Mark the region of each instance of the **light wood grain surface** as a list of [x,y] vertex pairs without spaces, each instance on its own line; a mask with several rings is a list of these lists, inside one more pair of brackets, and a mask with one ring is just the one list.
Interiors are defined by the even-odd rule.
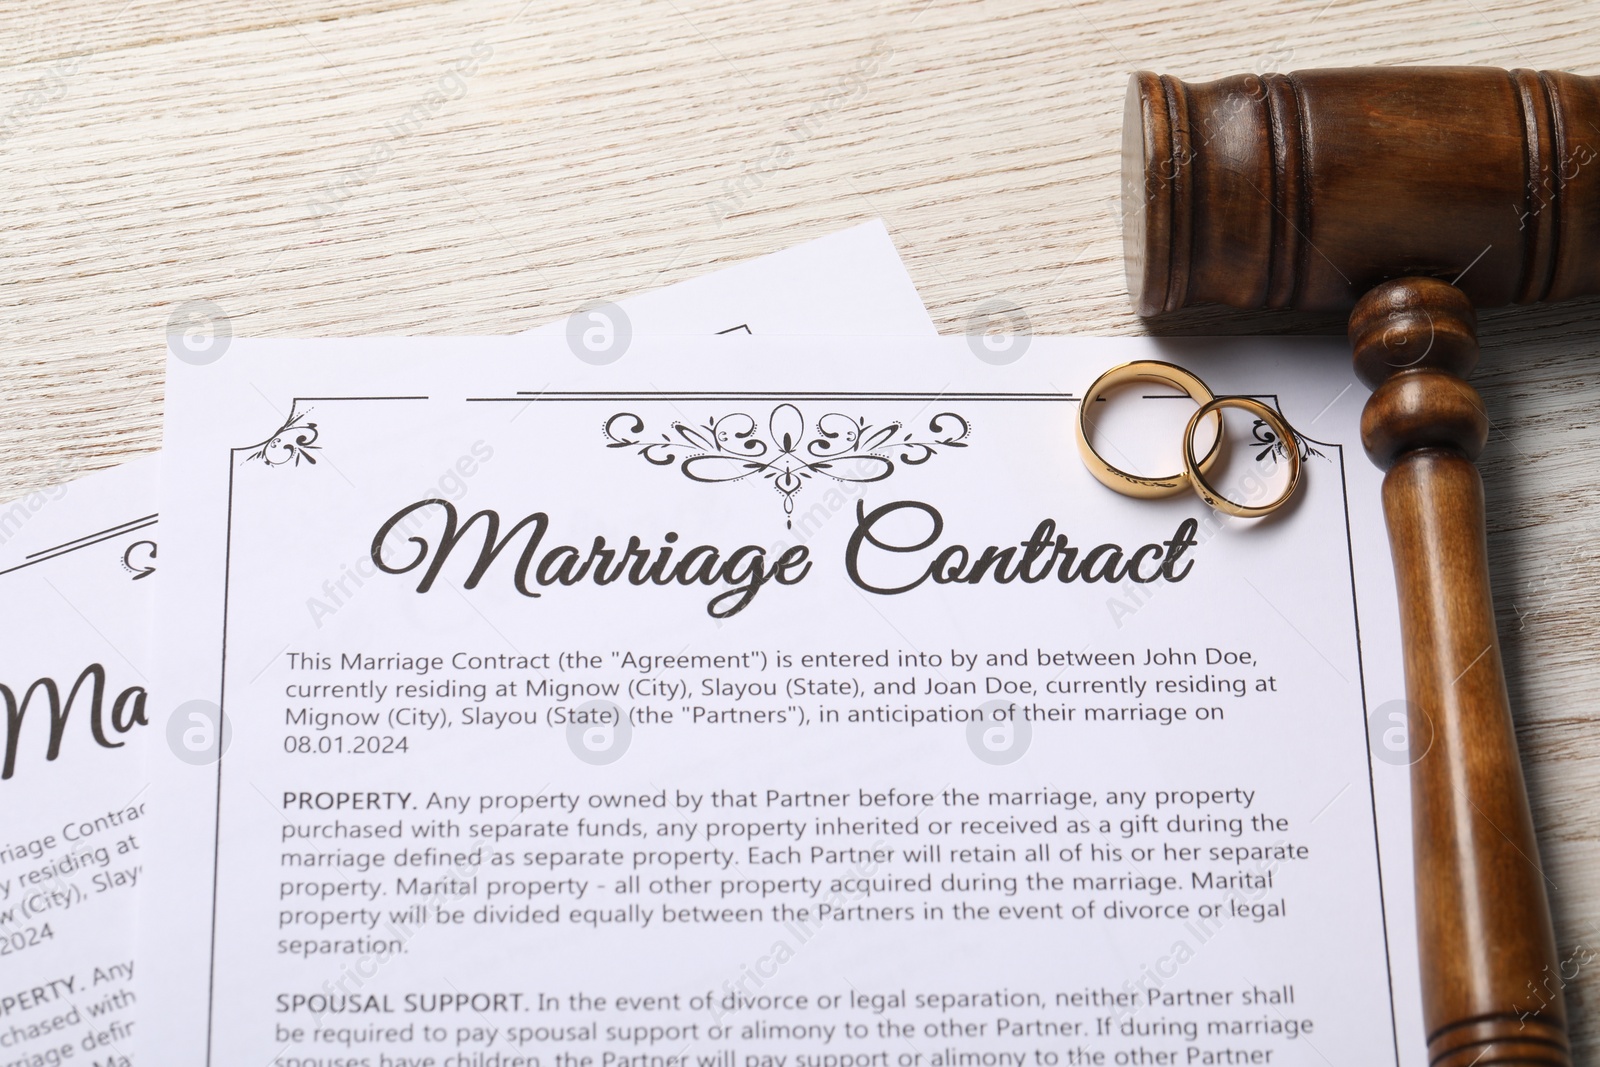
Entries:
[[[6,0],[0,12],[0,500],[159,445],[164,323],[178,304],[209,299],[227,312],[234,334],[509,333],[566,314],[584,300],[657,286],[877,216],[885,218],[940,328],[957,332],[982,303],[1000,297],[1022,306],[1035,332],[1139,333],[1122,281],[1116,196],[1121,98],[1128,71],[1147,67],[1195,80],[1239,72],[1375,63],[1479,63],[1600,73],[1600,27],[1592,0],[1068,0],[894,0],[620,0]],[[1485,315],[1486,364],[1476,377],[1496,425],[1485,461],[1498,606],[1562,950],[1582,972],[1567,990],[1583,1064],[1600,1051],[1600,727],[1593,712],[1600,689],[1600,300]],[[1334,319],[1201,309],[1158,327],[1167,332],[1340,332]]]

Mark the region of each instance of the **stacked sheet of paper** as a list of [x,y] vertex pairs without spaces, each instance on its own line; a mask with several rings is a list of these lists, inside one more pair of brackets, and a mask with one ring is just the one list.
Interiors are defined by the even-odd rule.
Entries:
[[[1016,1064],[1410,1063],[1420,1046],[1411,910],[1404,737],[1393,733],[1401,686],[1393,586],[1347,355],[1332,343],[937,338],[880,224],[665,290],[595,306],[521,338],[253,340],[173,350],[164,453],[25,500],[6,511],[0,568],[17,624],[3,651],[7,819],[0,847],[0,1063],[496,1067],[959,1067]],[[1294,504],[1263,523],[1225,518],[1191,496],[1144,502],[1115,495],[1089,477],[1071,440],[1078,404],[1101,370],[1140,357],[1191,366],[1218,392],[1266,399],[1301,432],[1306,477]],[[1127,449],[1174,419],[1171,398],[1152,388],[1107,429]],[[1282,443],[1265,434],[1246,446],[1267,464]]]

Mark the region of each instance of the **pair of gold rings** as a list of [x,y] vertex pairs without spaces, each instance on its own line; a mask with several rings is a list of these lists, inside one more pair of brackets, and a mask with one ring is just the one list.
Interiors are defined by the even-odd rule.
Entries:
[[[1283,418],[1270,407],[1253,398],[1241,396],[1215,396],[1202,380],[1183,368],[1162,361],[1144,360],[1122,364],[1107,371],[1092,383],[1080,404],[1077,423],[1077,440],[1083,460],[1093,476],[1103,484],[1124,495],[1146,499],[1172,496],[1190,487],[1212,508],[1238,517],[1253,518],[1267,515],[1282,506],[1294,493],[1300,480],[1301,462],[1298,439]],[[1179,389],[1200,405],[1191,417],[1184,432],[1182,453],[1184,469],[1173,475],[1150,477],[1131,474],[1106,461],[1092,446],[1089,430],[1089,407],[1110,388],[1136,381],[1160,382]],[[1289,466],[1287,485],[1278,497],[1264,504],[1243,504],[1226,497],[1207,480],[1207,475],[1222,454],[1223,432],[1222,408],[1241,408],[1266,424],[1277,434]],[[1215,422],[1215,433],[1209,450],[1201,458],[1196,456],[1196,432],[1208,417]]]

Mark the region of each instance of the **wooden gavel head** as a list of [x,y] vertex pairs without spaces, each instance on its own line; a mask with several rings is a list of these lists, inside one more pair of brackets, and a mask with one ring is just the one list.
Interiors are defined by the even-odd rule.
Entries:
[[1378,283],[1404,277],[1453,278],[1475,307],[1557,300],[1600,293],[1600,80],[1563,73],[1469,67],[1384,67],[1236,76],[1197,85],[1143,71],[1132,76],[1127,97],[1123,144],[1125,255],[1129,290],[1139,315],[1150,316],[1199,302],[1243,307],[1346,311]]

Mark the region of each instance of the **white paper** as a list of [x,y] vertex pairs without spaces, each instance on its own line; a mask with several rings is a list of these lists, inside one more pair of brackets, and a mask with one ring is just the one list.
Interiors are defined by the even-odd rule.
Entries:
[[[960,340],[768,339],[634,339],[623,357],[600,366],[555,339],[242,341],[218,364],[169,368],[169,565],[162,592],[164,736],[212,735],[156,773],[163,863],[148,897],[154,1043],[166,1064],[590,1064],[602,1067],[1133,1062],[1420,1063],[1407,841],[1401,836],[1405,767],[1370,742],[1401,687],[1393,588],[1346,355],[1334,344],[1254,341],[1207,345],[1034,338],[1020,358]],[[1192,363],[1216,390],[1275,402],[1314,448],[1298,500],[1268,523],[1219,522],[1194,498],[1130,501],[1092,482],[1071,445],[1076,398],[1105,366],[1151,354]],[[1114,544],[1148,581],[1086,581],[1111,559]],[[616,560],[633,535],[649,560],[618,579]],[[998,581],[1026,546],[1031,580]],[[432,572],[453,512],[454,554]]]
[[146,866],[147,797],[140,754],[150,681],[148,634],[157,560],[155,459],[140,459],[0,506],[0,598],[8,615],[0,650],[0,974],[0,1064],[126,1063],[136,1015],[134,948],[135,892]]
[[[17,739],[0,791],[8,814],[0,828],[0,1065],[90,1062],[116,1067],[131,1063],[137,994],[133,987],[136,884],[142,876],[146,778],[140,756],[148,731],[133,729],[133,697],[118,709],[117,698],[131,688],[147,691],[147,644],[156,554],[157,457],[148,457],[67,485],[52,487],[0,509],[0,586],[12,613],[0,651],[0,684],[17,704],[20,727],[0,708],[0,744]],[[793,329],[808,321],[812,330],[931,335],[935,331],[881,223],[868,224],[608,306],[622,331],[699,332]],[[69,707],[57,758],[50,761],[51,715],[45,688],[22,704],[35,679],[51,678],[64,705],[82,670],[99,663],[107,680],[97,721],[87,685]],[[440,492],[450,492],[458,471],[441,473]],[[626,347],[626,336],[598,356],[607,360]],[[541,329],[562,336],[568,323],[557,322]],[[74,828],[87,822],[94,832],[81,836]]]
[[894,334],[936,336],[936,330],[881,220],[875,220],[717,272],[632,296],[621,302],[622,315],[615,315],[616,306],[599,301],[528,334],[571,334],[580,347],[586,331],[600,327],[599,336],[591,336],[603,354],[614,354],[630,334],[750,334],[803,336],[819,334],[862,335]]

